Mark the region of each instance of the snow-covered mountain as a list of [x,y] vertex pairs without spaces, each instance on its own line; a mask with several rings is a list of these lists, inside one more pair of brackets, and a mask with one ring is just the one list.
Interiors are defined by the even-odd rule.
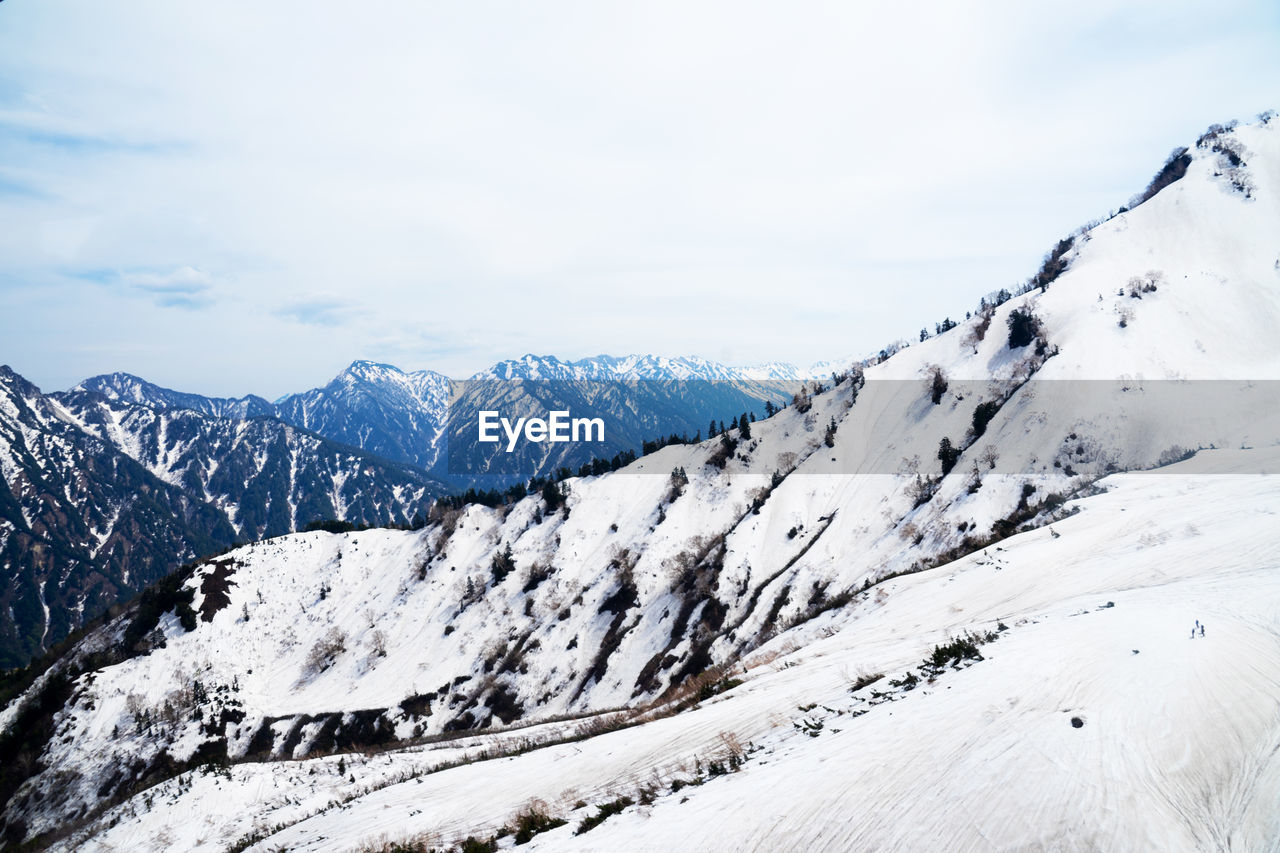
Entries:
[[432,371],[404,372],[394,366],[367,361],[355,361],[325,386],[281,397],[273,403],[251,394],[240,398],[214,398],[162,388],[130,374],[116,373],[91,377],[71,390],[94,392],[112,400],[142,405],[157,411],[184,409],[224,418],[271,417],[391,460],[429,469],[437,463],[439,455],[437,444],[451,391],[449,378]]
[[444,375],[428,370],[405,372],[393,366],[357,360],[324,387],[284,397],[276,401],[276,415],[285,421],[394,461],[407,462],[429,471],[439,463],[441,426],[451,394],[451,382]]
[[[1138,205],[1059,244],[1028,292],[983,307],[968,321],[821,388],[803,388],[780,413],[706,442],[666,446],[611,474],[566,479],[557,490],[496,507],[435,508],[425,529],[298,534],[248,546],[183,571],[119,614],[93,626],[61,659],[14,678],[0,724],[0,785],[7,837],[77,849],[190,847],[344,849],[406,842],[428,850],[515,823],[545,847],[571,849],[924,848],[945,837],[961,847],[1265,848],[1279,838],[1278,591],[1280,493],[1272,483],[1280,425],[1273,389],[1280,377],[1280,134],[1266,124],[1211,132],[1173,162],[1178,174]],[[1211,636],[1186,637],[1198,618]]]
[[629,380],[636,379],[685,380],[694,379],[731,381],[742,378],[736,370],[705,359],[693,357],[668,358],[649,355],[632,355],[623,357],[599,356],[573,361],[562,361],[553,356],[538,356],[527,354],[522,358],[502,361],[473,376],[473,380],[499,379],[504,380]]
[[192,409],[157,410],[81,391],[51,395],[72,423],[88,433],[119,448],[165,482],[182,489],[223,512],[242,542],[270,538],[299,530],[311,521],[339,519],[355,524],[404,524],[424,514],[433,499],[441,495],[445,487],[410,466],[400,465],[309,433],[267,416],[243,420],[205,416]]
[[213,416],[190,408],[153,408],[84,390],[46,395],[7,368],[0,368],[0,467],[5,485],[0,490],[0,560],[5,572],[3,599],[7,606],[0,614],[0,664],[18,667],[115,601],[130,597],[184,561],[213,553],[234,543],[288,534],[314,521],[340,519],[353,524],[405,524],[423,515],[445,487],[421,472],[330,441],[264,416],[245,420]]
[[[750,382],[720,381],[695,393],[684,377],[729,375],[713,363],[688,360],[682,366],[653,358],[602,359],[594,369],[580,362],[573,373],[542,370],[542,375],[576,376],[554,382],[485,380],[455,383],[428,370],[409,374],[387,365],[356,361],[326,386],[269,403],[257,397],[213,398],[173,391],[123,373],[90,378],[71,391],[43,396],[32,388],[28,396],[50,411],[42,424],[76,428],[137,463],[181,495],[180,505],[196,503],[207,520],[166,547],[156,545],[154,532],[122,526],[94,534],[114,538],[112,547],[136,563],[146,555],[145,569],[132,574],[120,566],[106,571],[102,589],[85,598],[86,577],[98,578],[98,544],[88,537],[62,582],[45,594],[35,576],[9,585],[12,618],[0,627],[1,662],[18,666],[119,597],[131,595],[185,559],[205,555],[232,543],[284,535],[320,519],[341,519],[354,524],[403,524],[424,515],[434,497],[487,480],[481,474],[502,473],[485,484],[502,486],[635,447],[659,434],[699,431],[711,416],[730,417],[758,403],[757,395],[781,399],[782,391]],[[609,416],[612,427],[606,442],[586,448],[529,448],[500,459],[509,467],[491,472],[474,444],[474,411],[503,404],[510,411],[537,404],[539,414],[558,406]],[[93,501],[84,498],[71,514],[87,519],[110,516],[122,496],[112,492]],[[452,459],[443,458],[451,425],[459,427]],[[452,476],[447,484],[414,465],[415,461]],[[25,526],[20,513],[12,506],[5,514],[17,529]],[[466,413],[473,415],[469,429],[461,426]],[[9,574],[17,574],[18,562],[9,562]]]
[[0,599],[0,667],[17,667],[65,636],[83,620],[163,577],[180,562],[230,545],[237,537],[224,515],[181,488],[161,481],[118,448],[79,429],[60,406],[6,366],[0,366],[0,563],[3,570]]
[[743,379],[761,382],[798,383],[814,380],[828,381],[834,375],[846,373],[855,368],[865,366],[873,359],[848,357],[843,359],[818,361],[806,367],[799,367],[788,362],[772,361],[738,367],[734,369]]

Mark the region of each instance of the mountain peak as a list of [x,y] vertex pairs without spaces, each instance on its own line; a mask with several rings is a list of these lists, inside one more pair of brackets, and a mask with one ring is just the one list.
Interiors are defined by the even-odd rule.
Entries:
[[395,365],[364,359],[358,359],[351,362],[342,374],[349,374],[366,375],[372,373],[387,373],[402,374],[405,372]]
[[23,396],[29,396],[40,393],[39,389],[32,383],[14,370],[8,364],[0,364],[0,383],[7,387],[16,389]]

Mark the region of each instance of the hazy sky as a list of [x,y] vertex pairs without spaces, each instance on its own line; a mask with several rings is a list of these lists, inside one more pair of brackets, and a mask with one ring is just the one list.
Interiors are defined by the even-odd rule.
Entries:
[[1280,106],[1280,3],[1262,2],[879,3],[745,2],[268,2],[165,0],[9,0],[0,4],[0,360],[51,391],[93,374],[122,369],[186,391],[273,396],[321,384],[356,357],[462,375],[529,351],[572,358],[601,353],[698,354],[733,363],[780,359],[801,363],[874,351],[1033,273],[1049,245],[1085,221],[1108,213],[1142,188],[1175,145],[1189,144],[1206,125]]

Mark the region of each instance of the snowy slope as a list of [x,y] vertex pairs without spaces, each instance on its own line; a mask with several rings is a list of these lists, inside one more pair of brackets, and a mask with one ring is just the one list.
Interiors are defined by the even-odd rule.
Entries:
[[[948,849],[1268,849],[1280,833],[1280,644],[1279,488],[1273,475],[1205,474],[1198,458],[1157,474],[1117,475],[1102,482],[1108,493],[1082,500],[1078,515],[937,569],[886,583],[839,612],[779,637],[746,660],[740,685],[686,713],[582,741],[433,772],[433,768],[522,737],[547,740],[579,729],[578,722],[370,756],[345,755],[343,776],[334,756],[295,764],[238,764],[226,778],[192,773],[107,812],[91,833],[74,835],[66,844],[90,850],[218,847],[281,823],[252,849],[335,850],[423,835],[435,844],[491,834],[534,801],[571,824],[534,839],[530,849],[602,850],[928,849],[945,837]],[[970,631],[999,633],[978,660],[946,666],[911,691],[887,684],[921,669],[933,646]],[[573,829],[596,805],[626,794],[638,800],[648,787],[656,797],[575,838]],[[1280,453],[1269,451],[1213,451],[1215,471],[1280,467]],[[708,763],[725,760],[738,743],[746,750],[742,770],[672,793],[672,782],[706,776]],[[856,678],[877,672],[885,678],[853,692]],[[1206,623],[1206,637],[1187,638],[1195,620]]]

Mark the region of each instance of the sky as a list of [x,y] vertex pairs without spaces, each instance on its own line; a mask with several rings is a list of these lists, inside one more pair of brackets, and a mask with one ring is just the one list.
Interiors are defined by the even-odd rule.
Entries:
[[0,359],[47,391],[119,369],[167,386],[205,394],[278,396],[322,384],[356,358],[463,376],[528,352],[574,358],[598,354],[698,355],[733,364],[859,357],[973,307],[984,294],[1025,281],[1053,242],[1140,192],[1174,146],[1190,144],[1207,125],[1280,107],[1280,5],[1273,2],[809,2],[406,2],[95,0],[10,0],[0,3]]

